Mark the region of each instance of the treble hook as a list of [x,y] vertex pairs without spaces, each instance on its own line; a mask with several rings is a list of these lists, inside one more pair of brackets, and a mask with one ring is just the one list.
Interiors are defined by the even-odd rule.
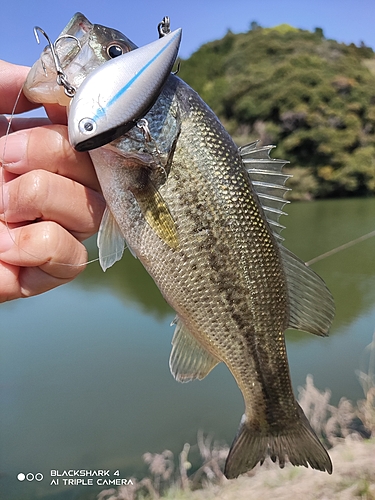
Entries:
[[58,41],[62,38],[73,38],[81,49],[80,41],[72,35],[63,35],[58,38],[55,43],[52,43],[49,37],[43,29],[35,25],[34,30],[34,34],[38,44],[40,43],[38,31],[43,34],[47,41],[50,49],[57,74],[57,83],[65,88],[64,89],[67,96],[72,97],[74,96],[76,89],[68,82],[67,77],[65,73],[62,68],[59,58],[56,51],[56,45]]
[[40,44],[40,40],[39,38],[38,31],[43,34],[43,35],[47,40],[50,48],[56,71],[59,76],[64,75],[64,72],[62,68],[57,54],[55,50],[54,44],[51,41],[49,37],[43,29],[35,25],[34,30],[34,34],[38,44]]
[[137,128],[141,130],[143,134],[144,138],[146,142],[150,142],[152,141],[152,137],[150,132],[147,119],[143,118],[142,118],[138,120],[136,124]]
[[171,32],[170,27],[170,18],[167,16],[165,16],[162,20],[162,22],[158,24],[158,28],[159,38],[161,38],[165,36]]
[[179,60],[177,64],[177,69],[171,73],[174,75],[177,75],[179,72],[181,67],[181,63]]
[[149,128],[149,124],[147,118],[140,118],[136,123],[137,128],[140,129],[143,135],[147,148],[150,152],[153,157],[155,153],[149,148],[148,143],[153,143],[158,161],[157,168],[161,170],[164,176],[166,182],[168,178],[167,173],[162,163],[161,154],[159,150],[156,142],[152,136]]

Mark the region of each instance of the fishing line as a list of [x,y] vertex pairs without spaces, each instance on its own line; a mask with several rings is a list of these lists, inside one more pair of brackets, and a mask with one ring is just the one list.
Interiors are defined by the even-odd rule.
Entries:
[[[47,39],[55,66],[57,74],[57,83],[63,86],[66,94],[70,97],[73,97],[76,89],[69,83],[65,74],[61,67],[60,61],[57,54],[56,47],[57,43],[63,38],[70,38],[75,40],[75,41],[80,49],[81,47],[80,41],[73,35],[61,35],[53,44],[51,41],[45,31],[41,28],[36,26],[34,29],[34,34],[39,45],[39,42],[38,30]],[[2,161],[1,183],[3,206],[4,220],[4,224],[10,237],[13,242],[21,251],[34,258],[39,260],[39,257],[27,251],[18,245],[12,235],[10,229],[8,222],[6,218],[4,203],[4,185],[5,183],[4,168],[5,163]],[[3,160],[5,155],[7,141],[11,128],[16,108],[23,90],[22,86],[17,96],[17,97],[8,121],[3,151]],[[97,261],[100,259],[96,258],[81,264],[73,264],[58,262],[54,262],[54,264],[71,267],[82,267]]]
[[[352,240],[320,255],[310,260],[305,262],[305,266],[310,266],[341,251],[342,251],[370,238],[375,236],[375,230],[362,236]],[[5,182],[4,171],[5,162],[1,161],[2,165],[1,170],[1,188],[3,204],[4,224],[13,243],[21,249],[26,254],[34,258],[39,259],[39,257],[29,252],[18,245],[12,235],[6,216],[4,204],[4,186]],[[2,157],[4,158],[5,156],[7,141],[12,126],[12,122],[14,117],[16,108],[22,93],[22,87],[18,94],[10,116],[9,116]],[[100,260],[96,258],[81,264],[74,264],[58,262],[54,262],[54,264],[71,267],[82,267]],[[142,123],[136,125],[141,129],[143,129]],[[142,131],[148,133],[148,128]],[[110,257],[110,255],[105,257]]]
[[22,92],[22,87],[18,94],[10,116],[8,120],[8,123],[5,136],[4,149],[3,147],[2,161],[0,158],[1,168],[1,183],[2,205],[2,211],[4,215],[4,223],[10,237],[15,245],[16,243],[12,235],[6,218],[4,200],[4,193],[5,195],[4,188],[5,181],[4,170],[4,165],[6,165],[4,161],[5,154],[6,150],[7,141],[11,128],[13,119],[15,112],[17,106]]
[[309,265],[314,264],[317,262],[348,248],[358,243],[366,240],[374,236],[375,236],[375,230],[374,230],[362,236],[352,240],[331,250],[320,255],[306,262],[305,263],[306,266],[311,266]]

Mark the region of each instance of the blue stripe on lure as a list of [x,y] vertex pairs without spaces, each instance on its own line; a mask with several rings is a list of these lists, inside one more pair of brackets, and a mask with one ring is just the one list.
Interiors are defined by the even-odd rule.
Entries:
[[[159,51],[135,76],[123,87],[117,92],[107,104],[106,109],[109,109],[113,105],[115,105],[118,100],[142,75],[163,53],[173,43],[175,43],[176,37],[175,39],[170,40],[168,44]],[[98,107],[97,114],[94,118],[98,118],[103,115],[106,111]],[[178,32],[175,37],[179,36]],[[173,61],[172,66],[173,66],[175,61]],[[169,72],[168,75],[169,77]]]
[[178,29],[168,34],[156,41],[127,53],[106,62],[87,76],[77,91],[71,103],[68,118],[68,129],[70,142],[77,151],[85,151],[94,149],[108,143],[122,135],[135,125],[137,121],[145,115],[152,106],[160,94],[161,90],[169,75],[176,59],[181,40],[182,30]]

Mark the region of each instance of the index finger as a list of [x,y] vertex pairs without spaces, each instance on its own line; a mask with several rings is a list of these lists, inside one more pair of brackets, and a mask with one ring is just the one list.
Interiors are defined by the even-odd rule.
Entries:
[[23,86],[30,68],[29,67],[17,65],[0,60],[0,92],[1,98],[0,109],[0,113],[4,113],[11,114],[19,95],[19,98],[15,112],[20,113],[40,107],[40,104],[33,103],[26,99],[23,93],[19,94]]
[[67,127],[60,125],[50,125],[46,126],[22,130],[0,138],[0,160],[7,172],[17,175],[21,175],[34,170],[42,169],[69,178],[86,186],[96,191],[101,191],[90,157],[87,153],[80,153],[74,150],[69,143]]
[[[28,100],[23,93],[22,89],[29,71],[30,67],[16,65],[0,60],[0,93],[1,97],[0,106],[0,114],[22,113],[28,111],[42,107],[39,103],[34,103]],[[44,107],[49,118],[52,123],[66,124],[66,112],[65,108],[57,104],[46,104]]]

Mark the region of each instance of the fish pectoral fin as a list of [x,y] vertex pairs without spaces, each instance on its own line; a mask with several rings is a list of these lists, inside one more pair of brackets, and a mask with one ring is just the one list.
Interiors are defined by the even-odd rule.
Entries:
[[291,252],[281,245],[279,245],[282,257],[282,261],[286,276],[289,299],[289,304],[290,310],[288,327],[294,329],[302,330],[320,336],[326,336],[333,320],[335,310],[333,298],[325,283],[313,270],[308,267],[297,257]]
[[106,207],[101,221],[97,239],[97,244],[99,251],[99,262],[104,272],[117,261],[121,259],[125,248],[125,240],[118,225],[108,207]]
[[175,379],[180,382],[188,382],[195,379],[201,380],[206,377],[211,370],[221,361],[208,352],[192,335],[177,316],[176,321],[175,319],[176,327],[172,341],[172,349],[169,362],[171,372]]
[[272,429],[271,426],[259,428],[259,425],[253,426],[243,415],[237,434],[231,447],[225,464],[224,475],[229,479],[235,478],[255,467],[259,461],[261,465],[268,455],[273,462],[277,462],[282,469],[288,460],[294,466],[309,466],[315,469],[332,473],[332,463],[330,457],[313,430],[299,405],[297,406],[298,417],[291,427]]
[[179,247],[179,243],[176,225],[165,201],[159,191],[155,188],[151,182],[148,182],[147,187],[137,192],[133,192],[142,213],[150,227],[154,230],[161,240],[165,242],[170,248],[177,250]]

